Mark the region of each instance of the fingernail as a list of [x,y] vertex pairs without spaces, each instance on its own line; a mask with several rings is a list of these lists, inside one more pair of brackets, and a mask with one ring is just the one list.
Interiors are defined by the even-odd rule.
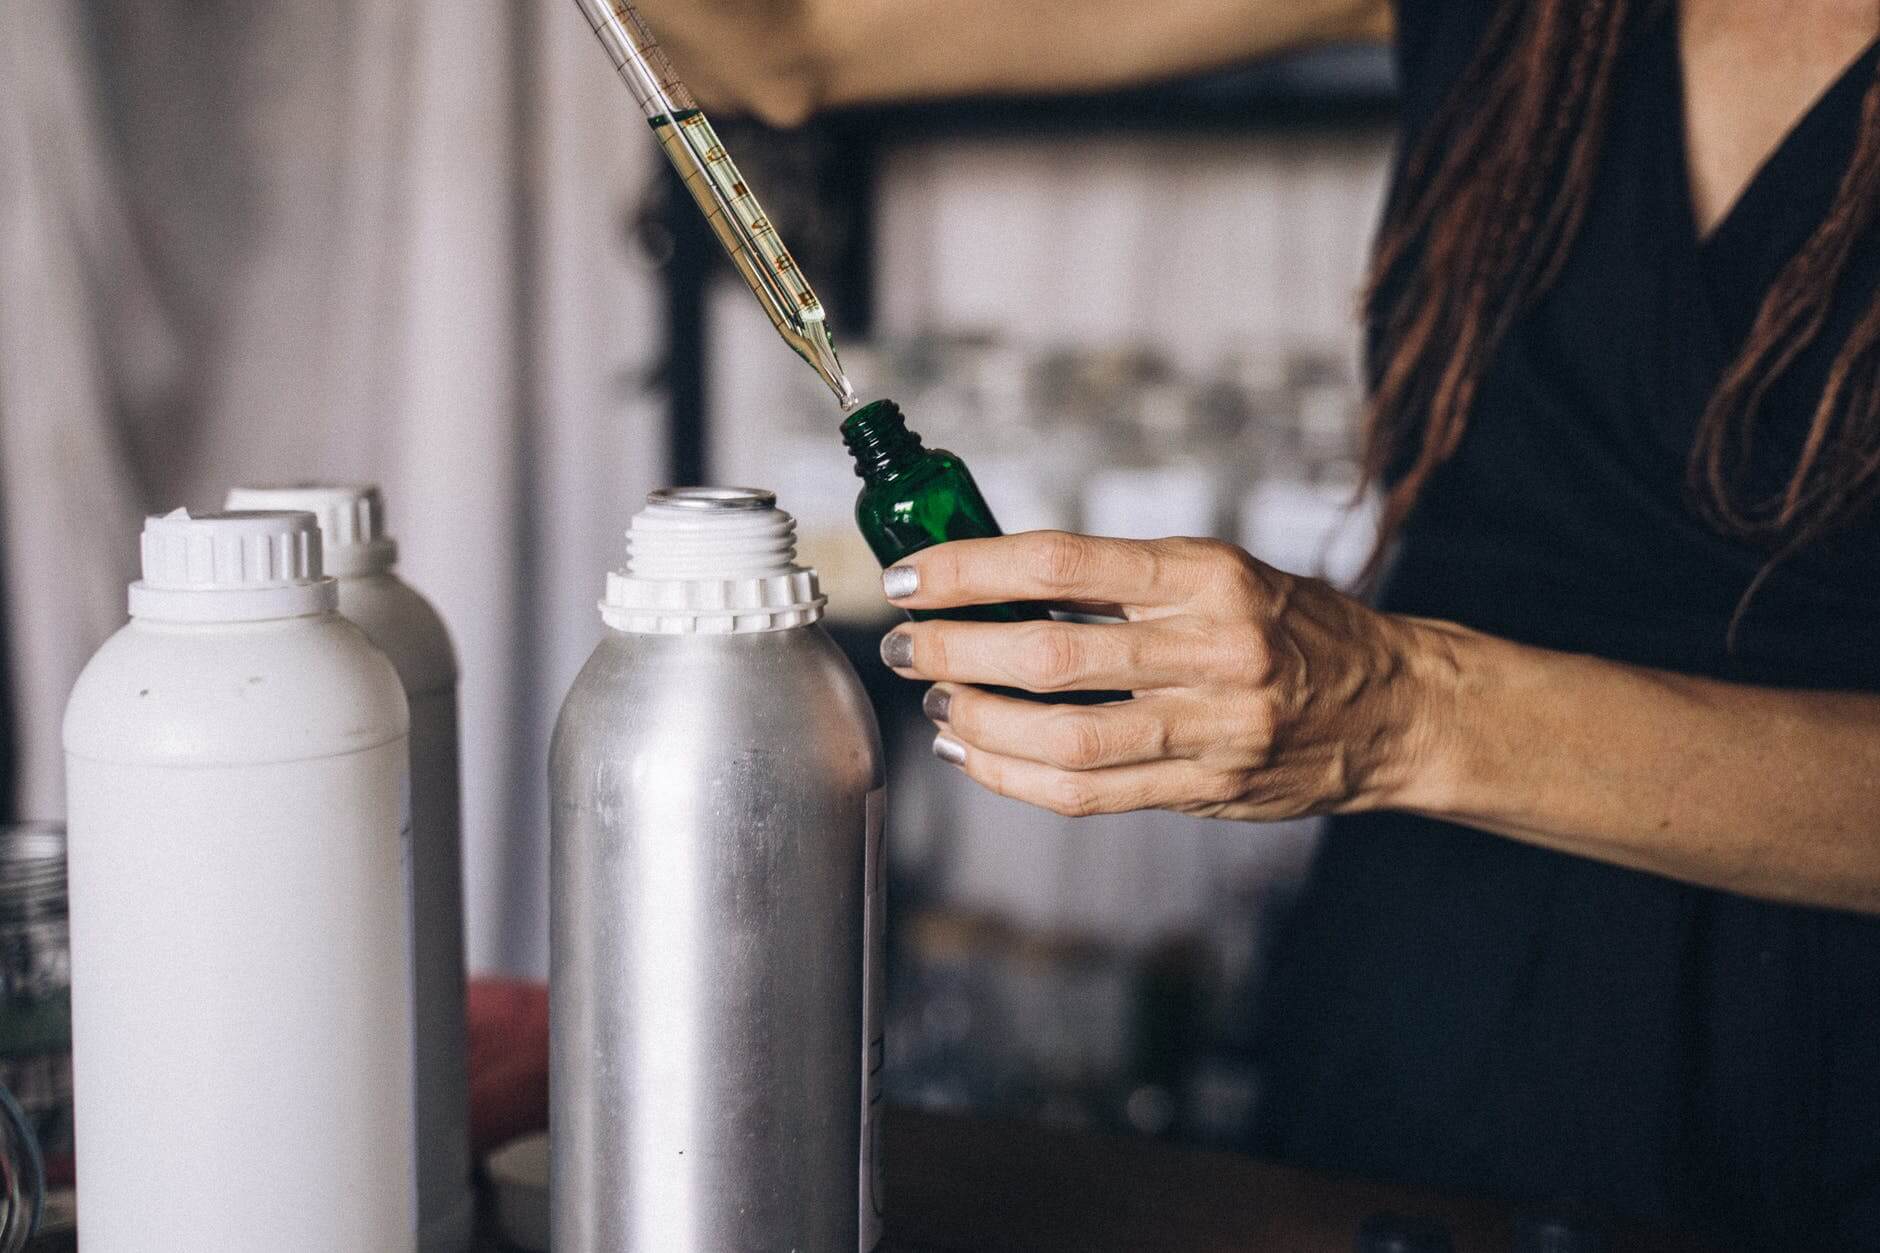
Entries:
[[938,735],[932,743],[932,752],[934,757],[953,766],[962,766],[966,758],[966,749],[961,743],[945,735]]
[[906,668],[911,664],[913,655],[913,641],[909,635],[896,630],[883,638],[880,648],[880,654],[884,663],[892,668]]
[[950,710],[951,692],[939,687],[930,687],[923,697],[922,706],[924,715],[932,721],[942,723],[947,721]]
[[896,565],[885,570],[882,577],[883,590],[887,598],[891,600],[902,599],[912,595],[918,590],[919,580],[918,572],[914,567],[905,565]]

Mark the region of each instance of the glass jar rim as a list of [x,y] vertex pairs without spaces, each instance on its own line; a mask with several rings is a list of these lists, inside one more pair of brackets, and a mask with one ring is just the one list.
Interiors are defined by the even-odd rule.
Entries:
[[0,920],[15,921],[64,916],[67,911],[66,858],[67,839],[64,825],[48,821],[0,825]]

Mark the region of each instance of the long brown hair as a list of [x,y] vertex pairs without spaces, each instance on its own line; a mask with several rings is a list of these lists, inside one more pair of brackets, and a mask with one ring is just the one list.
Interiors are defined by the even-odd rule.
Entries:
[[[1400,191],[1386,208],[1365,302],[1378,338],[1367,418],[1365,463],[1371,481],[1394,477],[1385,499],[1382,530],[1385,542],[1401,528],[1431,476],[1457,449],[1488,360],[1514,319],[1549,288],[1567,256],[1587,211],[1623,46],[1640,16],[1638,0],[1502,0],[1477,55],[1408,160]],[[1880,297],[1872,300],[1834,361],[1785,487],[1772,498],[1749,491],[1763,402],[1771,386],[1819,336],[1853,249],[1880,216],[1880,81],[1880,74],[1865,94],[1857,148],[1824,221],[1773,281],[1738,357],[1725,371],[1698,424],[1686,477],[1693,505],[1715,530],[1760,546],[1768,558],[1737,612],[1777,563],[1859,515],[1880,496]]]

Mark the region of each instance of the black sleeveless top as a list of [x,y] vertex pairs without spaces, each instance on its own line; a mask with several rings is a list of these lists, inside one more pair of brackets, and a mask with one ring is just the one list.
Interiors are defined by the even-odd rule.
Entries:
[[[1260,1150],[1298,1161],[1536,1203],[1565,1203],[1702,1230],[1727,1247],[1880,1249],[1880,919],[1751,900],[1411,816],[1383,814],[1333,821],[1300,905],[1277,950],[1261,1027],[1267,1094]],[[1764,555],[1709,531],[1690,509],[1683,481],[1697,419],[1779,269],[1822,220],[1855,144],[1861,100],[1880,53],[1871,47],[1796,127],[1711,236],[1697,238],[1687,182],[1675,13],[1651,4],[1631,32],[1589,214],[1556,285],[1499,346],[1457,455],[1428,484],[1382,598],[1387,609],[1450,620],[1515,640],[1692,674],[1767,685],[1880,691],[1880,518],[1870,516],[1778,570],[1753,602],[1733,652],[1725,645],[1728,620]],[[1467,65],[1493,6],[1489,0],[1402,0],[1399,50],[1409,148]],[[1780,485],[1824,384],[1828,363],[1880,283],[1880,237],[1862,242],[1821,340],[1768,398],[1768,485]]]

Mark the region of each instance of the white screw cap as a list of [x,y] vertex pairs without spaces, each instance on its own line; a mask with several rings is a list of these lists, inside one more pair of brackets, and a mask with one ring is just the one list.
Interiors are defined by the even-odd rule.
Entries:
[[142,579],[130,587],[130,612],[134,617],[174,621],[235,621],[297,616],[334,609],[338,600],[335,583],[323,575],[320,531],[312,514],[302,512],[239,512],[192,514],[185,508],[147,518],[142,536]]
[[325,573],[341,577],[385,572],[396,562],[397,544],[386,534],[384,506],[377,485],[304,483],[288,485],[236,488],[229,492],[225,504],[228,510],[304,511],[314,513],[322,536]]
[[627,632],[669,634],[734,634],[781,630],[820,620],[827,599],[821,595],[815,571],[795,565],[794,519],[776,507],[774,494],[756,488],[668,488],[650,494],[647,507],[634,517],[627,535],[627,569],[609,574],[602,614],[608,625]]

